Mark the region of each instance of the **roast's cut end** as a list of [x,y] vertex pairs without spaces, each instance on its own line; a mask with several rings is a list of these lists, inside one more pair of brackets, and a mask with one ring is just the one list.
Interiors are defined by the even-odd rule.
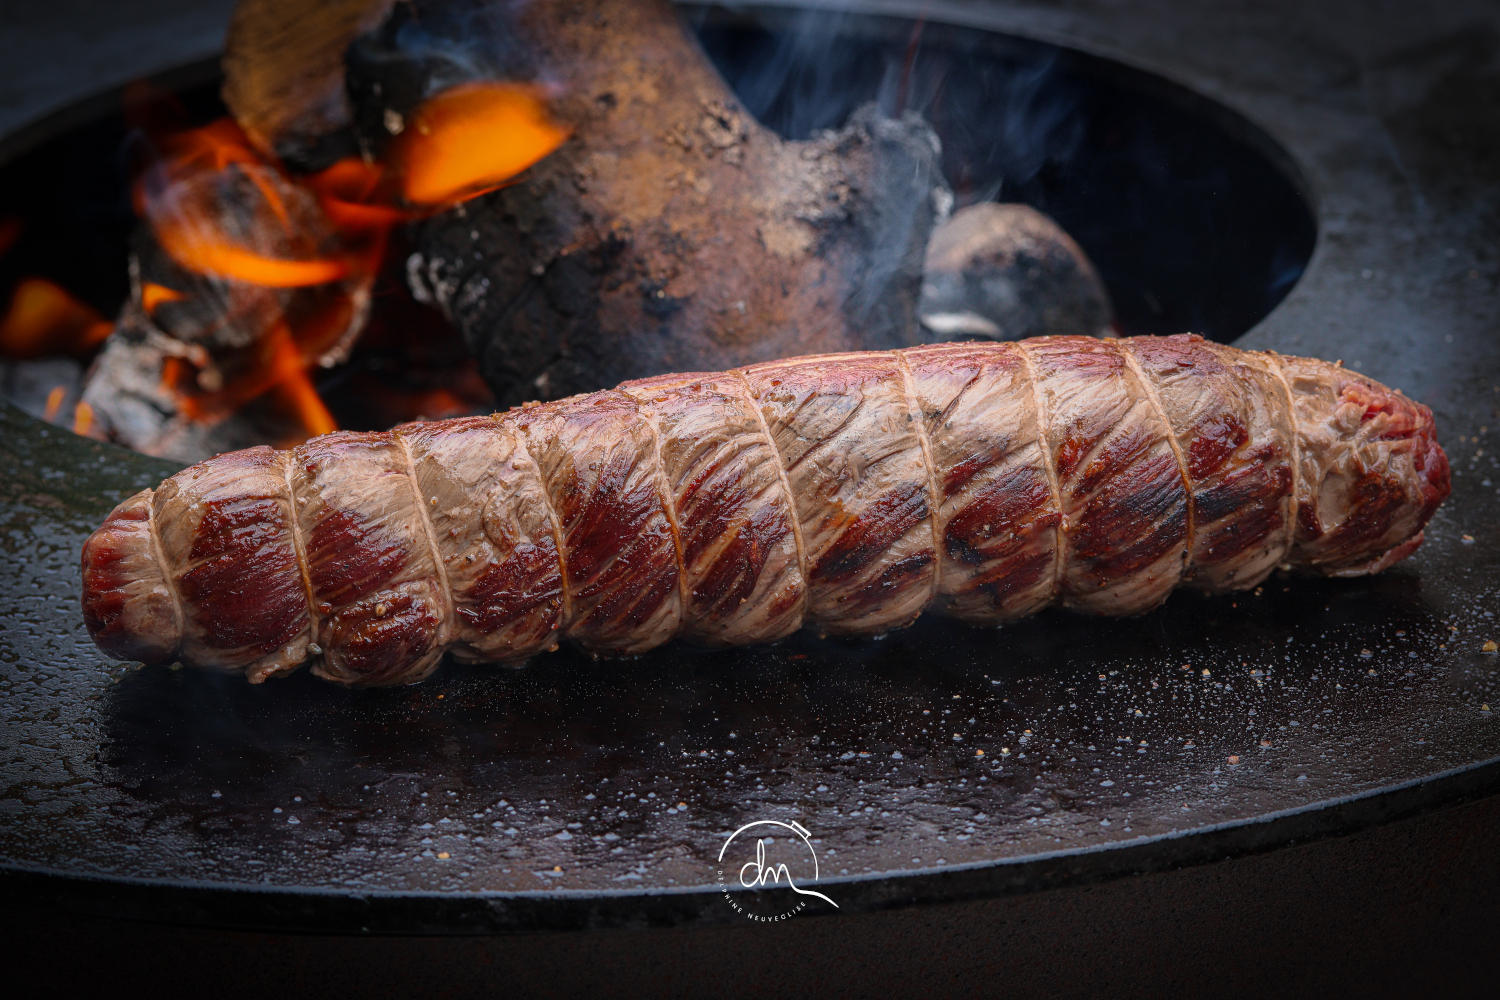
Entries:
[[1423,529],[1452,488],[1449,461],[1438,441],[1433,411],[1396,390],[1333,363],[1312,359],[1285,357],[1279,359],[1292,396],[1299,435],[1301,495],[1291,561],[1294,566],[1332,576],[1355,576],[1378,572],[1414,553],[1423,539]]
[[182,633],[177,609],[154,549],[150,513],[153,490],[141,491],[118,505],[85,543],[82,553],[82,607],[87,630],[100,649],[114,657],[151,664],[169,662],[176,657]]

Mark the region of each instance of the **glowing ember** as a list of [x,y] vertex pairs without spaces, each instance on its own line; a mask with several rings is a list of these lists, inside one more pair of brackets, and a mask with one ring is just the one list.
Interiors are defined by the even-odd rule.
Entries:
[[73,424],[72,428],[75,434],[87,435],[92,428],[93,420],[93,409],[87,402],[80,402],[75,406]]
[[16,287],[8,309],[0,321],[0,353],[12,358],[34,358],[49,355],[83,355],[103,341],[111,331],[112,324],[91,308],[51,281],[36,277],[23,279]]
[[[49,423],[59,424],[65,422],[60,419],[69,394],[67,386],[58,384],[48,392],[41,417]],[[94,425],[94,415],[92,407],[88,403],[80,401],[73,406],[72,413],[71,427],[75,434],[88,435]]]
[[413,112],[401,135],[394,141],[390,157],[407,201],[417,205],[438,206],[472,197],[508,181],[552,152],[568,137],[570,131],[551,120],[542,92],[535,86],[492,82],[461,85],[434,96]]
[[66,395],[66,386],[59,385],[50,390],[46,400],[43,417],[49,422],[54,422],[60,410]]
[[163,359],[161,379],[162,388],[170,394],[189,394],[189,387],[193,379],[193,369],[183,358],[169,356]]

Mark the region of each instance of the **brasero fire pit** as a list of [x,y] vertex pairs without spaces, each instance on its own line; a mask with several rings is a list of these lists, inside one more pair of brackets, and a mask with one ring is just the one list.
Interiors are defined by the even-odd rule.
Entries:
[[[162,978],[254,990],[312,975],[356,988],[403,977],[480,994],[508,985],[748,990],[727,968],[758,966],[754,987],[912,992],[1002,982],[1045,988],[1092,975],[1119,984],[1274,988],[1285,974],[1376,989],[1419,971],[1425,984],[1462,981],[1495,903],[1500,666],[1483,643],[1500,638],[1497,471],[1486,437],[1497,424],[1494,226],[1495,109],[1482,104],[1483,39],[1399,61],[1404,76],[1376,77],[1378,119],[1341,79],[1259,71],[1301,64],[1256,34],[1229,60],[1213,25],[1099,11],[1068,24],[980,6],[924,11],[929,21],[847,14],[695,15],[709,52],[755,115],[792,138],[832,125],[897,81],[942,139],[944,173],[960,198],[1028,201],[1068,228],[1100,269],[1124,333],[1198,330],[1225,341],[1343,359],[1433,405],[1455,469],[1454,491],[1413,560],[1378,578],[1338,583],[1272,578],[1257,592],[1213,600],[1180,594],[1154,615],[1121,623],[1052,615],[995,633],[929,621],[877,643],[796,638],[772,648],[706,654],[678,647],[629,663],[593,663],[564,651],[519,671],[452,666],[424,688],[352,693],[299,677],[261,687],[193,672],[133,671],[103,661],[82,632],[75,565],[82,538],[118,497],[157,480],[171,467],[5,409],[3,649],[6,815],[0,847],[23,978],[119,974],[150,953],[178,956]],[[126,207],[112,157],[124,132],[108,101],[100,113],[11,139],[4,190],[45,206],[56,225],[30,243],[26,264],[110,314],[123,297]],[[734,830],[761,819],[800,823],[819,859],[821,901],[786,921],[753,925],[720,894],[716,858]],[[1260,124],[1152,74],[1021,36],[1039,31],[1118,52],[1222,98]],[[165,80],[191,106],[213,92],[207,67]],[[921,979],[891,957],[935,955]],[[1418,967],[1401,956],[1416,950],[1443,960]]]

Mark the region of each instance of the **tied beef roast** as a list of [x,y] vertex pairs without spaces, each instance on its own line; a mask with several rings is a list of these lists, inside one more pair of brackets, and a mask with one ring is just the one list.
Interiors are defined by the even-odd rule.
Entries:
[[678,636],[709,644],[767,643],[808,625],[829,633],[870,636],[905,626],[929,608],[971,623],[1002,623],[1056,604],[1087,614],[1128,615],[1152,610],[1179,584],[1210,592],[1251,588],[1280,564],[1331,576],[1376,572],[1409,554],[1449,489],[1449,468],[1427,407],[1334,363],[1229,348],[1194,336],[1128,338],[1044,337],[1013,343],[961,343],[787,359],[723,372],[668,375],[491,416],[404,425],[386,433],[331,433],[283,453],[262,447],[216,456],[124,501],[83,548],[83,608],[91,634],[106,653],[147,662],[176,661],[245,673],[254,682],[311,663],[316,674],[346,684],[402,684],[427,677],[446,651],[469,661],[518,661],[568,640],[599,655],[636,655]]

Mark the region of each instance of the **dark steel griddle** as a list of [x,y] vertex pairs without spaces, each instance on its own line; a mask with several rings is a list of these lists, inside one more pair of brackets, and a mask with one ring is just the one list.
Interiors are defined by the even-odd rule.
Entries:
[[[719,898],[712,862],[728,831],[757,818],[796,819],[811,830],[839,918],[794,921],[757,940],[795,951],[864,934],[850,961],[907,939],[973,951],[976,930],[955,927],[979,912],[1017,949],[1051,947],[1020,924],[1066,931],[1170,918],[1174,908],[1285,890],[1291,872],[1342,872],[1324,912],[1359,917],[1364,879],[1402,880],[1403,856],[1422,878],[1386,917],[1414,914],[1444,850],[1465,859],[1442,876],[1494,887],[1494,795],[1500,780],[1499,658],[1480,652],[1500,624],[1500,340],[1495,337],[1500,116],[1480,99],[1498,43],[1450,39],[1389,69],[1418,76],[1375,91],[1374,111],[1345,104],[1352,84],[1247,35],[1297,74],[1275,80],[1206,54],[1184,57],[1163,31],[1086,9],[1076,24],[1028,20],[1025,8],[938,7],[933,20],[1017,26],[1128,57],[1219,96],[1256,119],[1284,148],[1313,203],[1321,235],[1307,271],[1286,300],[1237,344],[1342,359],[1432,405],[1454,468],[1454,491],[1415,558],[1372,580],[1328,581],[1274,576],[1255,592],[1213,599],[1178,593],[1159,613],[1123,622],[1050,614],[997,632],[930,619],[875,643],[799,637],[771,648],[705,653],[677,645],[634,661],[594,661],[565,651],[516,670],[449,665],[433,682],[403,690],[343,691],[302,675],[254,688],[230,677],[109,665],[86,638],[77,610],[77,557],[82,540],[116,499],[173,469],[0,409],[1,732],[0,883],[12,898],[109,931],[120,954],[151,925],[184,928],[175,939],[193,946],[206,928],[240,928],[247,948],[285,931],[401,937],[634,927],[679,936],[650,939],[683,968],[761,946],[723,935],[751,931]],[[570,966],[567,948],[518,937],[511,975],[584,982],[599,970]],[[1274,158],[1275,146],[1244,119],[1192,105],[1236,141]],[[370,951],[285,945],[303,961],[371,962]],[[906,38],[901,22],[844,20],[856,38]],[[1163,82],[1107,67],[1108,80],[1189,101]],[[417,971],[422,956],[400,944],[378,959]],[[596,946],[604,964],[629,962],[616,937]],[[937,27],[933,37],[1029,45]],[[432,946],[469,962],[481,960],[470,946]],[[1225,253],[1210,240],[1194,256]]]

